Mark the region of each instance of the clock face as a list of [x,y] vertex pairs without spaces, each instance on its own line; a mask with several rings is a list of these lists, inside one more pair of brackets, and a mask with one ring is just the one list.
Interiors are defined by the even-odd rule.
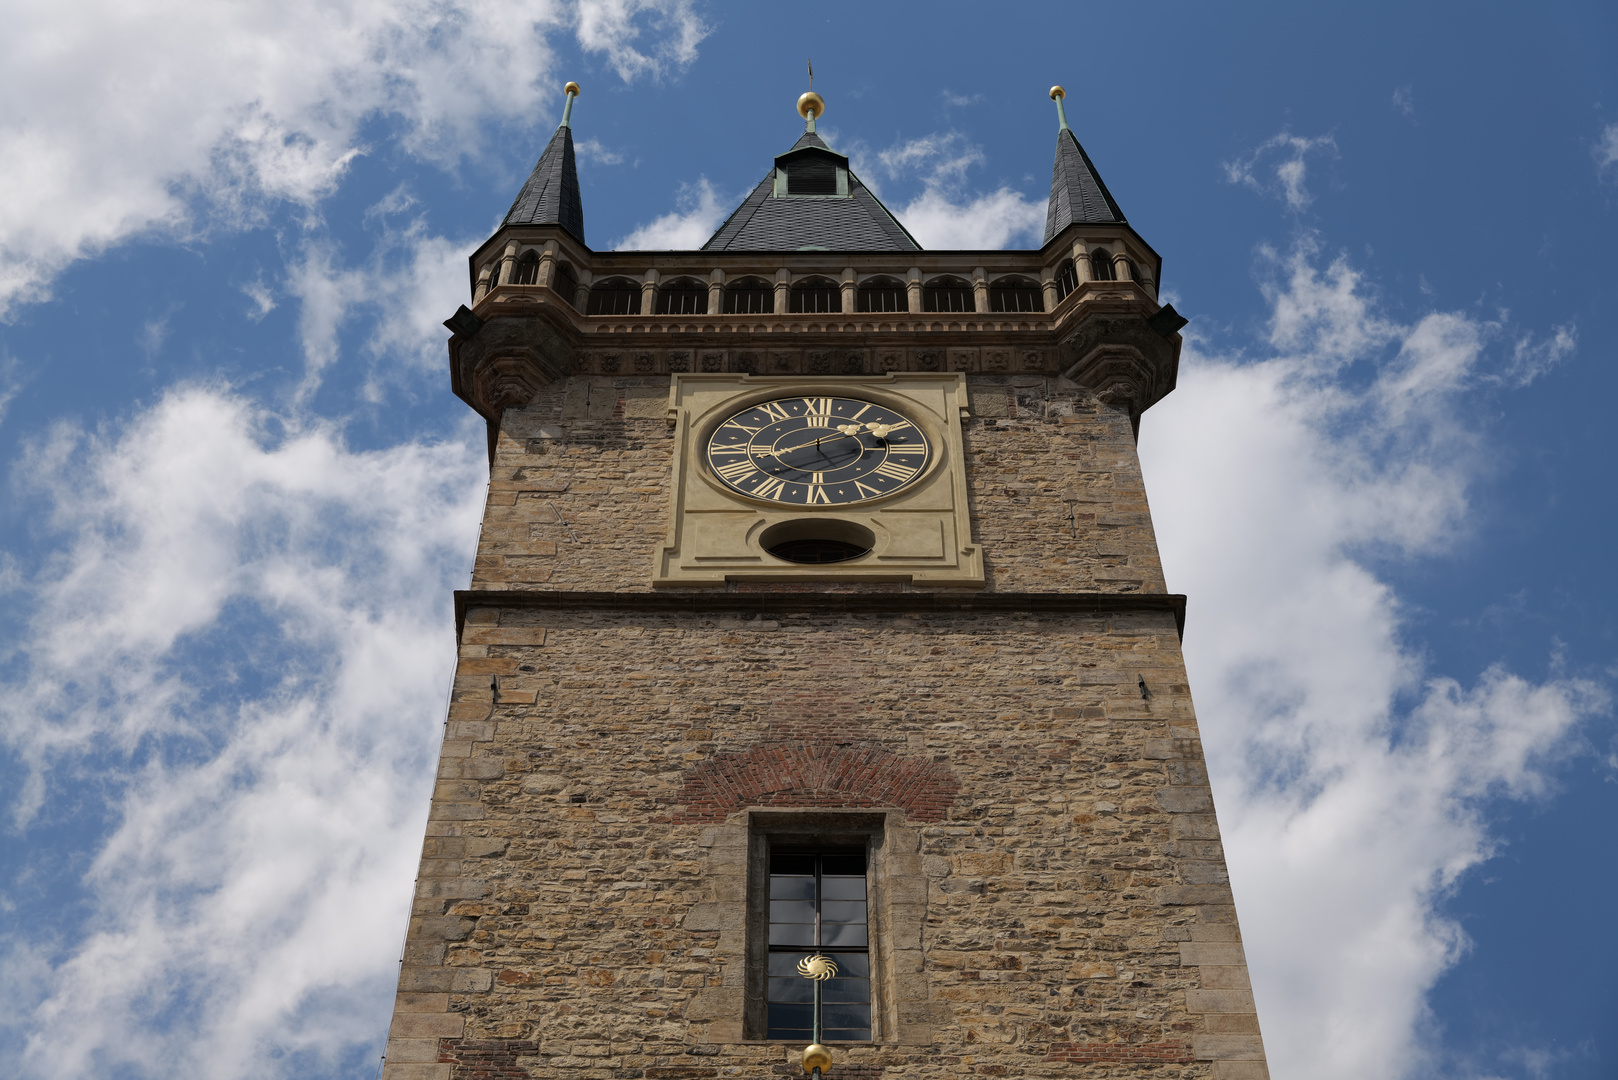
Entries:
[[753,498],[803,505],[828,505],[853,503],[890,495],[923,474],[932,454],[930,444],[922,431],[904,415],[884,406],[855,398],[810,396],[783,398],[754,405],[731,416],[713,432],[706,451],[710,469],[729,488]]

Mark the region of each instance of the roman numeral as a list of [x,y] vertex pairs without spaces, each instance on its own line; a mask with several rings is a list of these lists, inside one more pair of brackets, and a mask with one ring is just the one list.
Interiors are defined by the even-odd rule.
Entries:
[[831,423],[832,398],[804,398],[806,409],[805,416],[808,422],[806,426],[811,427],[829,427]]
[[755,497],[773,499],[781,502],[785,481],[779,478],[767,478],[755,488],[752,493]]
[[888,450],[890,455],[897,454],[926,454],[927,448],[921,445],[916,445],[890,444]]
[[788,419],[790,414],[776,402],[765,402],[757,408],[773,421],[782,421]]
[[736,462],[717,467],[716,471],[720,476],[728,481],[734,482],[755,471],[755,467],[751,459],[743,461]]
[[903,482],[908,480],[916,474],[919,470],[914,467],[890,461],[886,461],[873,470],[873,474]]
[[749,452],[749,444],[733,444],[715,445],[710,448],[710,454],[745,454]]
[[852,420],[856,420],[872,407],[870,404],[867,404],[863,407],[851,417]]
[[723,427],[734,427],[740,430],[747,432],[749,436],[756,435],[763,427],[748,427],[739,423],[733,419],[720,426]]
[[830,504],[831,500],[823,487],[819,485],[812,485],[809,489],[809,497],[807,500],[808,504]]
[[854,485],[858,490],[862,497],[868,498],[883,494],[884,493],[877,489],[864,485],[858,481],[854,481]]

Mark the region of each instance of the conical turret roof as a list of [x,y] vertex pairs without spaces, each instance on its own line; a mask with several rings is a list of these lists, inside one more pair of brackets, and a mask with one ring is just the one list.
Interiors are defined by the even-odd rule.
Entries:
[[1059,130],[1044,239],[1048,242],[1071,224],[1124,223],[1126,219],[1099,176],[1093,164],[1064,119]]
[[582,206],[570,125],[564,122],[557,130],[539,159],[504,220],[503,225],[559,225],[581,243],[585,242]]

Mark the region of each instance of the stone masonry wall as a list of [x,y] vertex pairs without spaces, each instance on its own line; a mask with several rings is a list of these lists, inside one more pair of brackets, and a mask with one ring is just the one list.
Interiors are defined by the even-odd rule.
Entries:
[[495,598],[469,610],[385,1069],[388,1080],[524,1077],[661,1080],[798,1075],[795,1046],[748,1039],[743,1029],[748,831],[760,812],[885,814],[883,862],[872,864],[883,1039],[839,1049],[830,1080],[937,1076],[1251,1079],[1265,1076],[1260,1040],[1173,617],[1165,611],[1096,615],[963,609],[883,614],[759,608],[747,613],[515,608]]
[[[668,377],[594,377],[576,377],[551,385],[529,407],[505,413],[492,472],[488,509],[474,572],[473,589],[649,591],[653,552],[666,533],[673,438],[666,422]],[[1130,426],[1126,414],[1101,405],[1085,390],[1060,378],[1031,375],[972,376],[969,381],[972,417],[964,429],[975,541],[984,544],[989,591],[1166,591]]]

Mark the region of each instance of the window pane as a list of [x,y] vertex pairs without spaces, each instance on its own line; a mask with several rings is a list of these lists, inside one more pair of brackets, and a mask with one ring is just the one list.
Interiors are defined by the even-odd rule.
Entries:
[[[867,922],[865,901],[839,901],[825,900],[822,905],[821,913],[823,925],[834,923],[863,923]],[[800,921],[795,919],[790,920],[783,918],[782,921]],[[772,920],[776,918],[772,911]],[[772,902],[772,909],[776,905]]]
[[828,855],[822,857],[822,874],[828,876],[858,876],[863,879],[866,872],[866,860],[863,853]]
[[[864,1003],[870,1001],[869,979],[847,979],[839,977],[823,983],[822,996],[823,1003]],[[772,999],[776,996],[772,990]],[[806,983],[809,980],[800,980]]]
[[[814,904],[808,900],[772,900],[770,904],[770,923],[814,923]],[[837,921],[853,921],[849,919],[841,919]],[[863,912],[859,921],[864,921]]]
[[847,953],[839,952],[831,954],[839,969],[839,978],[846,976],[850,977],[867,978],[870,973],[868,954],[863,952],[855,953]]
[[805,1039],[812,1034],[813,1026],[812,1005],[770,1003],[768,1007],[768,1038]]
[[870,1028],[870,1013],[868,1005],[856,1004],[823,1004],[822,1013],[822,1025],[824,1029],[855,1028]]
[[770,896],[772,900],[812,900],[814,896],[814,877],[807,876],[772,875],[770,883]]
[[[799,1003],[812,1003],[813,997],[812,981],[795,975],[791,977],[780,978],[774,977],[769,979],[768,1000],[772,1002]],[[864,984],[864,980],[856,980]],[[850,1000],[865,1000],[862,998]]]
[[857,877],[825,876],[822,880],[822,895],[825,900],[864,900],[866,896],[866,881],[863,875]]
[[798,977],[796,973],[796,963],[812,953],[805,951],[772,951],[768,958],[768,974],[773,977]]
[[[826,946],[863,947],[868,944],[866,924],[822,924],[822,944]],[[774,942],[775,927],[772,927],[772,945]],[[796,924],[785,924],[790,927]]]
[[772,875],[779,874],[807,875],[812,877],[815,872],[815,855],[784,854],[772,853],[770,863],[770,871]]
[[782,945],[810,948],[814,946],[814,928],[812,924],[785,923],[770,925],[769,944],[773,946]]

